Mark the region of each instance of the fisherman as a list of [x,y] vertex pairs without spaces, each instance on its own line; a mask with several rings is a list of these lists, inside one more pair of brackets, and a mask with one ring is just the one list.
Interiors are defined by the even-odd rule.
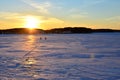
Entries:
[[47,40],[47,37],[43,38],[46,40]]
[[40,37],[40,40],[42,40],[42,37]]

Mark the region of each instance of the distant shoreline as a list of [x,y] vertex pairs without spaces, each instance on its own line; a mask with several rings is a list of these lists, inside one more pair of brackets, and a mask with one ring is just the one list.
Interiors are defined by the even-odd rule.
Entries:
[[64,28],[56,28],[48,30],[36,29],[30,30],[26,28],[16,28],[10,29],[0,30],[0,34],[82,34],[97,33],[111,33],[112,31],[112,33],[116,32],[120,32],[120,30],[108,29],[94,29],[83,27],[66,27]]

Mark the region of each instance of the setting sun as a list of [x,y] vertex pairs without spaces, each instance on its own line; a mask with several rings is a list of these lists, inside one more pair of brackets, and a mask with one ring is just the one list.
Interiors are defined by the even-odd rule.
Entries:
[[25,26],[27,28],[31,28],[29,29],[37,28],[39,23],[41,22],[36,18],[32,16],[27,16],[25,19],[25,23],[26,21]]

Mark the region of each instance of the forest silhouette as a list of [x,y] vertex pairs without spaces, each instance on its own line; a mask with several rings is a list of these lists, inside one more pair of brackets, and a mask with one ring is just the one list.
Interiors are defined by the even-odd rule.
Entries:
[[48,30],[39,29],[35,29],[31,30],[27,28],[16,28],[10,29],[0,30],[0,34],[73,34],[78,33],[76,34],[85,33],[102,33],[106,32],[104,33],[113,32],[120,32],[120,30],[110,29],[94,29],[83,27],[67,27],[63,28],[56,28]]

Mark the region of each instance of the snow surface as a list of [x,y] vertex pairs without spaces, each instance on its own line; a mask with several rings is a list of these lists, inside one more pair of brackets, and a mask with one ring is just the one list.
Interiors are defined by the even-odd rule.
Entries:
[[[120,80],[120,33],[98,33],[94,34],[59,34],[39,35],[9,35],[11,34],[5,35],[0,35],[0,80]],[[47,40],[44,39],[46,36]],[[42,38],[40,41],[40,37]]]

